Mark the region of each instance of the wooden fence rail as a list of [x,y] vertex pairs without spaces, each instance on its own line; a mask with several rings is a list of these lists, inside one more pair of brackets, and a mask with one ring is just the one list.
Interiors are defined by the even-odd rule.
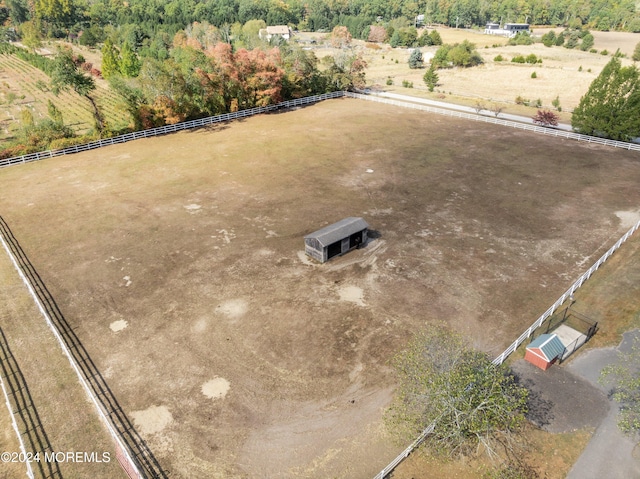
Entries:
[[11,158],[0,160],[0,168],[18,164],[22,164],[63,155],[76,153],[139,139],[157,136],[184,130],[202,127],[210,125],[283,109],[306,105],[329,99],[344,97],[344,91],[338,91],[329,93],[291,100],[268,106],[248,109],[170,125],[133,132],[80,145],[76,145],[61,149],[33,153]]

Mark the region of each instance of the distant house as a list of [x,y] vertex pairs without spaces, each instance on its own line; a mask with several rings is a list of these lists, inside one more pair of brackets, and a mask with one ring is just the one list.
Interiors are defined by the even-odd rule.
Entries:
[[516,23],[507,23],[501,28],[499,24],[495,23],[487,23],[485,27],[484,33],[491,35],[497,35],[509,37],[515,37],[517,33],[522,32],[530,32],[530,28],[529,24],[523,23],[524,24]]
[[565,347],[559,337],[555,334],[543,334],[539,336],[526,347],[525,360],[533,364],[543,370],[547,370],[556,360],[561,359],[565,351]]
[[276,26],[269,26],[259,31],[259,38],[269,41],[274,37],[279,37],[285,40],[289,40],[292,34],[291,29],[286,25],[280,25]]
[[327,226],[304,237],[305,245],[305,253],[320,262],[323,263],[335,256],[343,254],[366,243],[367,239],[367,233],[369,226],[364,219],[356,217],[348,217],[334,224]]

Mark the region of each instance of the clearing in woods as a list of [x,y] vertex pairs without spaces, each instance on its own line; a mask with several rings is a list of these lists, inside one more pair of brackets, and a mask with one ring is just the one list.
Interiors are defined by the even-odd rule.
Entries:
[[[395,385],[388,361],[416,331],[434,320],[446,321],[478,347],[496,355],[518,335],[626,230],[619,212],[636,213],[640,202],[638,154],[345,98],[291,111],[125,144],[0,170],[0,210],[123,407],[171,477],[371,477],[399,452],[384,434],[381,417]],[[348,216],[363,216],[377,234],[367,246],[319,266],[303,255],[303,235]]]

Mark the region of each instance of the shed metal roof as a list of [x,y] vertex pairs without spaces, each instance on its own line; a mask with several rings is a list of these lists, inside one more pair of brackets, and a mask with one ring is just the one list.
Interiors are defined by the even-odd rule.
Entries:
[[353,234],[368,228],[369,226],[364,219],[357,217],[349,217],[327,226],[304,237],[305,239],[312,238],[316,239],[324,247],[334,243]]
[[561,356],[564,352],[565,348],[558,336],[555,334],[542,334],[533,341],[527,346],[527,349],[537,348],[542,352],[547,360],[550,361],[557,357]]

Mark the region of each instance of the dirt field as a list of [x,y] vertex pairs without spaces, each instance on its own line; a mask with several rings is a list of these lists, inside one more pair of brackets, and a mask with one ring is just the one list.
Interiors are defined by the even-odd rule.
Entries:
[[[640,158],[636,154],[353,100],[343,99],[277,115],[261,116],[222,126],[156,138],[0,170],[0,209],[123,406],[171,477],[370,477],[398,452],[382,433],[381,416],[395,385],[387,363],[416,330],[440,319],[467,335],[475,345],[496,355],[554,301],[570,283],[623,233],[628,218],[640,217]],[[367,246],[322,266],[304,257],[302,236],[346,216],[363,216],[377,234]]]

